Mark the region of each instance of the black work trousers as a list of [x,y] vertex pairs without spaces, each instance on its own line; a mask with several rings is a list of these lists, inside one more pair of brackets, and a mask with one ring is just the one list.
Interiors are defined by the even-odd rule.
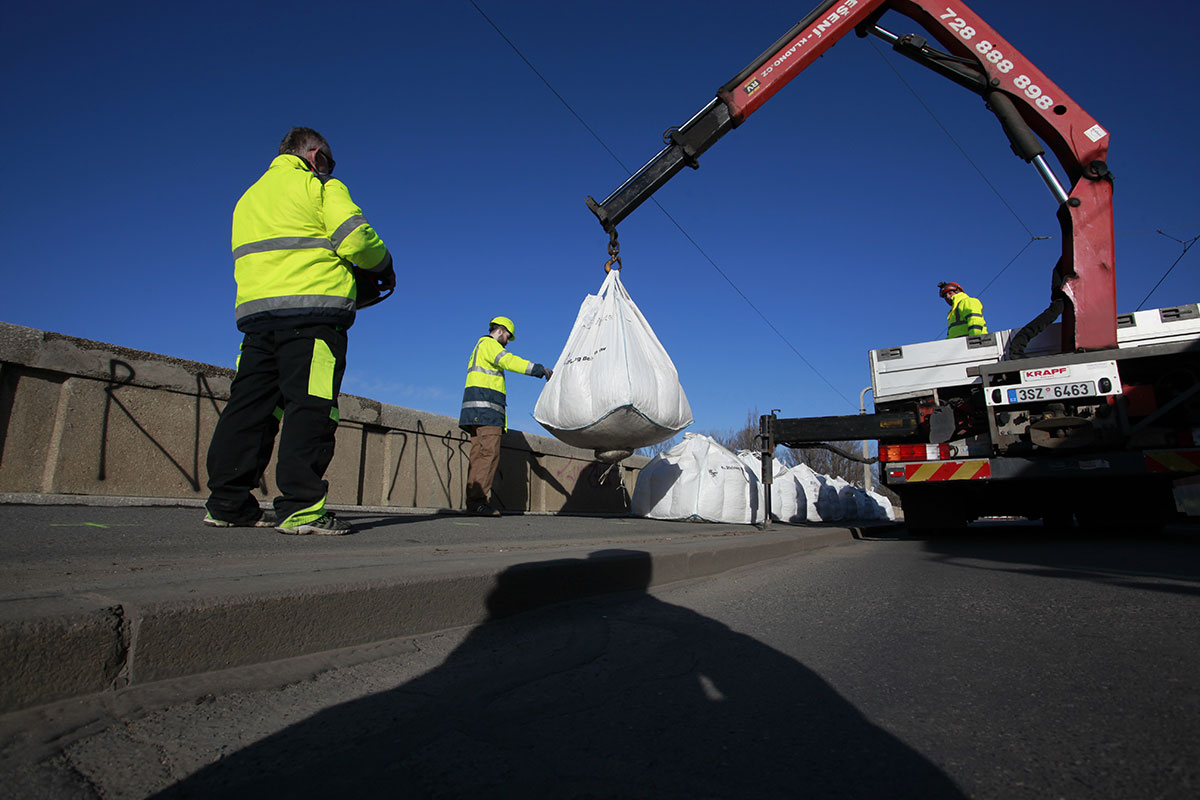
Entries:
[[321,512],[328,486],[323,476],[333,456],[338,417],[336,404],[345,367],[347,331],[330,325],[310,325],[280,330],[246,333],[236,375],[232,384],[230,400],[219,417],[208,452],[207,466],[210,497],[205,506],[213,517],[227,522],[242,522],[259,517],[258,503],[251,494],[265,474],[282,417],[275,477],[281,495],[273,501],[279,523],[298,512]]

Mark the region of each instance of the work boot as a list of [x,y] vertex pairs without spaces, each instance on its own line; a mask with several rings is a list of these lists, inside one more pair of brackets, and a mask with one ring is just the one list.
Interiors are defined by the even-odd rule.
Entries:
[[468,510],[469,515],[480,516],[497,517],[501,516],[500,512],[486,503],[481,503],[470,507]]
[[344,535],[353,533],[353,527],[348,523],[335,517],[334,512],[326,512],[323,516],[310,522],[298,524],[277,526],[276,530],[281,533],[292,535]]
[[211,513],[206,513],[203,522],[207,526],[220,528],[237,527],[275,527],[276,521],[274,510],[260,511],[256,518],[236,520],[224,520],[213,517]]

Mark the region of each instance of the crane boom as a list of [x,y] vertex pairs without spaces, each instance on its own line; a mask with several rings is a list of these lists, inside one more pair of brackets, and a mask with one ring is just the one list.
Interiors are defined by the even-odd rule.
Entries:
[[[608,233],[686,165],[696,169],[699,157],[849,33],[878,36],[890,43],[895,50],[982,96],[1003,127],[1016,154],[1035,167],[1056,199],[1063,247],[1052,277],[1052,300],[1063,303],[1062,347],[1064,352],[1111,349],[1117,346],[1111,175],[1106,164],[1109,133],[977,14],[958,0],[826,0],[717,91],[716,97],[680,127],[668,130],[663,149],[601,203],[588,196],[588,205]],[[924,35],[897,35],[879,26],[881,16],[890,11],[906,16],[921,26],[945,51],[932,47]],[[1044,160],[1044,141],[1068,177],[1064,187]]]

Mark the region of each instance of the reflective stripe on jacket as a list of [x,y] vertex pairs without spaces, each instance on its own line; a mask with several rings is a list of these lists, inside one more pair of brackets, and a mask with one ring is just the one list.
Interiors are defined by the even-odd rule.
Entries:
[[982,310],[982,305],[980,301],[960,291],[954,295],[952,299],[953,303],[947,317],[948,329],[947,338],[954,338],[979,335],[988,333]]
[[495,426],[506,428],[506,395],[505,370],[540,377],[545,371],[538,365],[505,350],[495,338],[487,334],[479,339],[470,355],[459,423],[460,427]]
[[351,265],[370,271],[385,270],[392,262],[385,244],[373,230],[341,181],[331,178],[323,182],[302,159],[293,155],[276,156],[266,173],[242,195],[233,213],[232,243],[237,289],[235,317],[242,332],[276,329],[298,324],[330,324],[348,327],[354,322],[356,287]]

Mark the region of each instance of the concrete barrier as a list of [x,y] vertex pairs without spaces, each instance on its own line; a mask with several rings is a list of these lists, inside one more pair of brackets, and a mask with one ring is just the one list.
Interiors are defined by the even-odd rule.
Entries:
[[[0,493],[107,495],[195,500],[207,498],[205,460],[209,440],[235,373],[229,369],[0,322]],[[463,509],[469,445],[456,420],[342,393],[336,453],[327,473],[330,504],[427,509]],[[494,490],[498,506],[507,511],[619,513],[626,510],[639,470],[649,459],[634,456],[613,469],[584,452],[550,438],[511,430],[503,436],[501,460]],[[258,491],[264,500],[275,495],[272,468]]]

